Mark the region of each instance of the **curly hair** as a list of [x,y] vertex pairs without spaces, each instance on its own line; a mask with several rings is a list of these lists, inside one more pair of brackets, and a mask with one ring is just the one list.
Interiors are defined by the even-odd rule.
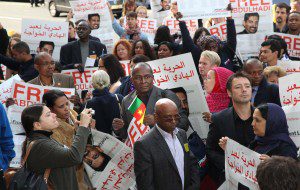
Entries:
[[116,56],[112,54],[109,54],[102,56],[100,60],[98,61],[102,60],[105,68],[110,78],[110,84],[113,84],[119,80],[120,78],[125,77],[125,72],[121,64]]
[[141,42],[143,47],[144,53],[144,55],[150,58],[150,60],[155,60],[155,55],[148,41],[144,40],[138,40],[136,41],[135,41],[132,47],[131,55],[132,57],[136,55],[135,50],[135,48],[138,42]]
[[[130,55],[130,54],[132,46],[130,42],[128,40],[124,39],[120,39],[115,45],[113,50],[113,54],[119,59],[120,59],[117,54],[117,47],[121,44],[127,49],[129,57]],[[130,60],[130,57],[129,58]]]

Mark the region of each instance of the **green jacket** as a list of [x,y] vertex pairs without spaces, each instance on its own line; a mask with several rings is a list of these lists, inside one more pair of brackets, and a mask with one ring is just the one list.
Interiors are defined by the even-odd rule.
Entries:
[[35,141],[30,154],[27,161],[27,167],[33,170],[38,174],[43,175],[46,168],[51,168],[49,180],[53,185],[56,190],[78,190],[78,185],[76,175],[76,166],[82,162],[88,138],[90,134],[90,129],[83,127],[78,127],[76,134],[74,137],[72,146],[69,148],[65,146],[50,138],[51,133],[43,131],[34,131],[29,137],[29,141]]

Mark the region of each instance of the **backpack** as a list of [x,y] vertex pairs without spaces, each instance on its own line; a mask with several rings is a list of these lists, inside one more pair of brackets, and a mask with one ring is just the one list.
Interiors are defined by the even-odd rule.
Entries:
[[48,178],[50,174],[51,169],[46,169],[44,175],[36,175],[36,173],[26,167],[26,162],[31,150],[33,145],[35,141],[32,141],[29,145],[24,158],[21,164],[21,168],[15,171],[16,172],[11,172],[12,178],[9,184],[9,190],[46,190],[53,189],[48,185],[50,185],[48,182]]

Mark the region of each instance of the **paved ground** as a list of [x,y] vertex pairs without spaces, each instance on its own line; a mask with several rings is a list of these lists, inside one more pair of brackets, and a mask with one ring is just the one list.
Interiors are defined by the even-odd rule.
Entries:
[[50,16],[48,9],[49,8],[45,6],[37,7],[31,7],[30,3],[22,3],[10,2],[0,1],[0,22],[8,31],[11,30],[18,31],[16,32],[21,32],[21,22],[22,18],[32,18],[44,20],[49,20],[64,21],[66,18],[66,14],[63,14],[59,17],[55,18]]

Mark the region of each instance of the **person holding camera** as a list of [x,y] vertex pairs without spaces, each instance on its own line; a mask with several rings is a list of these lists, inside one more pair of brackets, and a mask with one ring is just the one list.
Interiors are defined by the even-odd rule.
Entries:
[[[56,114],[59,125],[58,127],[52,130],[53,134],[51,136],[53,139],[60,143],[69,148],[71,148],[71,147],[73,143],[73,139],[76,133],[76,129],[78,128],[79,122],[77,119],[78,115],[74,110],[70,109],[70,102],[66,95],[62,91],[58,90],[48,90],[43,96],[43,103],[50,109],[52,113]],[[77,168],[76,169],[78,185],[80,189],[88,189],[88,185],[84,183],[84,168],[83,164],[79,164]],[[91,114],[93,114],[92,112],[93,110],[92,109]]]
[[[37,104],[29,106],[23,110],[21,117],[21,121],[26,134],[26,139],[23,146],[23,154],[23,159],[30,144],[32,147],[26,162],[26,166],[29,170],[33,171],[38,175],[43,175],[47,169],[50,169],[50,174],[48,180],[48,184],[50,184],[53,189],[71,189],[75,190],[80,189],[76,175],[76,168],[82,161],[85,151],[89,135],[91,134],[89,127],[92,120],[91,109],[86,109],[81,112],[80,122],[74,122],[79,124],[76,130],[73,134],[73,141],[69,148],[65,145],[50,137],[59,130],[64,130],[60,125],[62,118],[63,117],[67,118],[67,113],[62,111],[61,107],[69,107],[57,100],[63,100],[62,96],[56,99],[52,108],[57,114],[53,113],[48,107],[42,104]],[[73,123],[69,118],[64,120],[67,123]],[[69,129],[70,135],[64,133],[65,137],[70,136],[72,129]],[[48,104],[51,105],[51,102],[44,101]]]

